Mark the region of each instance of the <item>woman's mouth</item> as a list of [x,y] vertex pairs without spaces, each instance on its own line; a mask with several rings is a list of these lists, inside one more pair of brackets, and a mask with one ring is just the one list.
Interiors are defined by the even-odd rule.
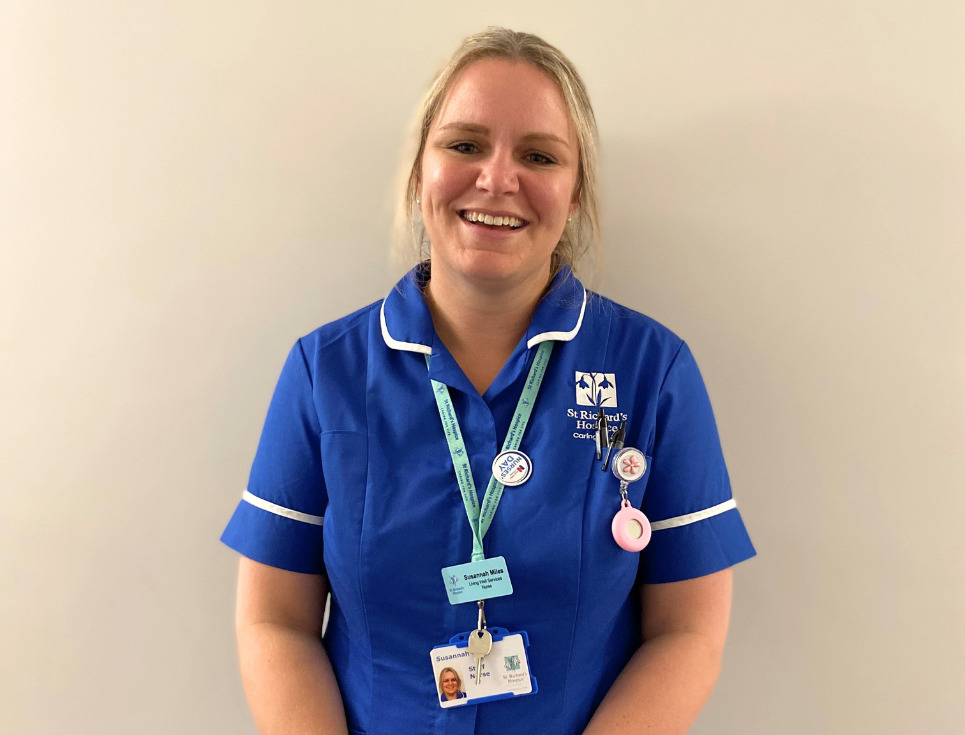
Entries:
[[471,210],[463,210],[458,213],[466,221],[476,224],[494,228],[503,228],[511,230],[518,230],[527,223],[523,220],[514,216],[506,215],[496,216]]

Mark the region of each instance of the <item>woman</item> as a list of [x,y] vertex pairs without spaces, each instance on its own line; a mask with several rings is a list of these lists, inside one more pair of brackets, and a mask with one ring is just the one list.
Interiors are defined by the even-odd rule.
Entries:
[[462,699],[467,696],[463,689],[461,679],[457,671],[451,667],[444,667],[440,673],[439,678],[439,682],[440,702],[451,701]]
[[[707,697],[719,672],[731,598],[730,566],[754,554],[734,504],[706,391],[687,345],[656,322],[586,291],[571,271],[572,263],[596,230],[594,118],[581,79],[563,54],[534,36],[493,28],[466,40],[430,89],[406,195],[406,211],[428,256],[380,302],[316,331],[296,343],[282,372],[244,496],[222,539],[241,553],[237,624],[242,673],[252,710],[263,733],[494,733],[508,730],[553,733],[685,732]],[[430,665],[440,665],[440,651],[465,658],[482,681],[469,681],[469,706],[440,708]],[[638,454],[642,480],[621,484],[596,456],[600,412]],[[625,506],[645,512],[653,538],[640,554],[617,546],[614,514]],[[506,564],[512,592],[469,605],[484,596],[463,564]],[[490,701],[481,695],[501,677],[532,685],[535,693]],[[505,448],[528,480],[494,482],[494,458]],[[319,644],[324,599],[330,589],[333,603],[326,638]],[[464,648],[474,630],[487,649]],[[511,638],[517,654],[503,655]]]

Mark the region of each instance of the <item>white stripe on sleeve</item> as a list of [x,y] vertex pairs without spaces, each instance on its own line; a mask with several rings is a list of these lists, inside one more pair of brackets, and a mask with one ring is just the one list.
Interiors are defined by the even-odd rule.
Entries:
[[323,525],[324,517],[312,515],[293,510],[273,503],[264,499],[260,498],[245,490],[243,494],[242,499],[252,505],[268,512],[295,520],[310,524],[319,526]]
[[667,529],[691,524],[720,514],[728,510],[736,508],[736,500],[732,499],[706,509],[692,513],[671,518],[659,521],[651,522],[651,529],[654,531]]

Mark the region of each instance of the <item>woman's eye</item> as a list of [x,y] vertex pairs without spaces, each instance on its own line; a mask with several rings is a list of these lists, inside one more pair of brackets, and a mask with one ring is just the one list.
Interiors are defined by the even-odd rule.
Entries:
[[466,142],[458,142],[449,146],[451,150],[453,150],[459,153],[468,154],[477,152],[477,148],[474,143]]
[[544,154],[536,152],[532,152],[526,156],[531,162],[540,165],[550,165],[555,164],[555,160]]

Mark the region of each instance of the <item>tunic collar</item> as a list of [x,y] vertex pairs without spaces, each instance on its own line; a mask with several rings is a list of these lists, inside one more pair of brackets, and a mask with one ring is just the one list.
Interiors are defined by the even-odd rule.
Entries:
[[[380,314],[382,336],[387,346],[393,349],[431,355],[435,335],[430,314],[421,290],[428,279],[428,263],[423,263],[414,268],[400,280],[383,301]],[[587,298],[587,291],[568,267],[564,266],[554,278],[549,290],[538,305],[525,335],[527,349],[548,340],[571,341],[578,333],[583,321]]]

